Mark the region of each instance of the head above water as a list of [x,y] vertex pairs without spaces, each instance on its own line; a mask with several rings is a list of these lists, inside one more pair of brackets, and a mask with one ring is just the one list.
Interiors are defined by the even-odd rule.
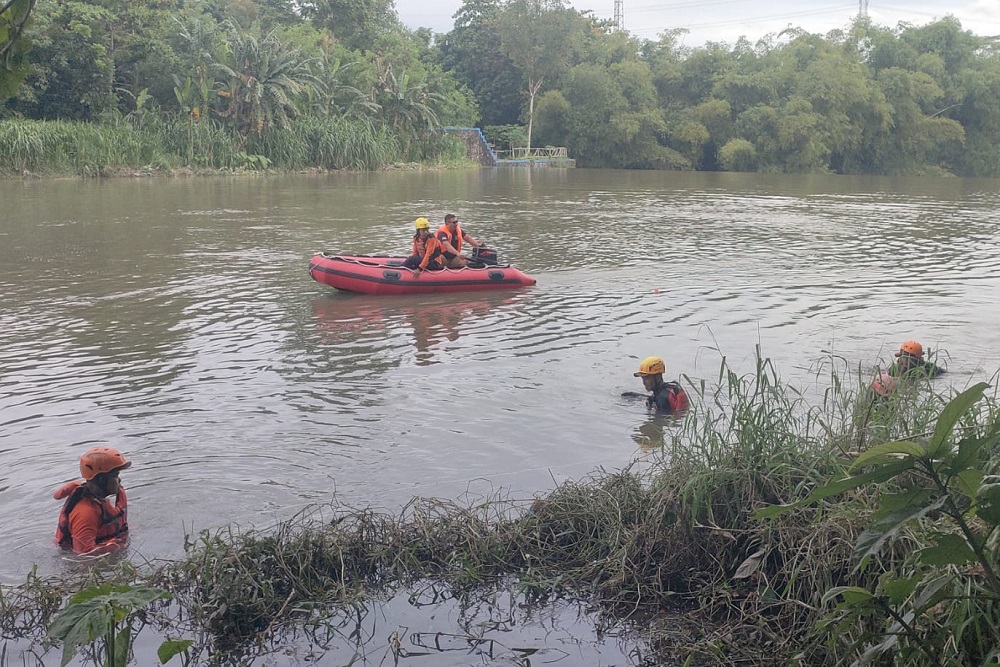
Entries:
[[634,377],[644,377],[658,375],[662,375],[665,371],[665,365],[663,360],[658,357],[646,357],[640,364],[638,372],[633,373]]
[[128,468],[132,465],[117,449],[103,446],[89,449],[80,458],[80,471],[85,480],[89,481],[94,479],[97,475],[120,471]]
[[894,354],[897,357],[909,357],[922,360],[924,352],[922,345],[918,342],[913,340],[909,340],[902,343],[898,352]]

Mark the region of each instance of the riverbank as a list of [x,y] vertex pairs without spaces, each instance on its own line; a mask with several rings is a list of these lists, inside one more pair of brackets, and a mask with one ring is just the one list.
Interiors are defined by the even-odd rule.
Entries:
[[999,523],[988,476],[997,472],[1000,406],[981,384],[958,395],[943,385],[918,381],[877,402],[866,389],[869,378],[832,375],[820,406],[806,404],[800,391],[785,384],[769,361],[759,359],[755,374],[739,376],[723,366],[720,390],[696,397],[696,406],[660,452],[621,471],[598,473],[528,501],[498,495],[473,504],[417,498],[395,515],[329,505],[265,530],[240,531],[231,527],[189,536],[184,560],[128,565],[60,580],[31,578],[23,585],[2,589],[0,627],[5,636],[41,643],[64,594],[100,581],[155,587],[174,596],[149,618],[164,636],[199,638],[192,652],[245,651],[273,635],[308,623],[314,629],[341,610],[369,599],[376,592],[428,579],[463,595],[513,578],[526,605],[562,596],[586,600],[607,619],[640,633],[661,664],[839,664],[865,655],[897,655],[908,664],[979,664],[991,649],[1000,607],[992,579],[994,552],[983,549]]
[[292,128],[274,128],[266,135],[243,136],[207,119],[200,122],[173,118],[120,118],[104,123],[23,120],[0,120],[0,177],[27,178],[80,176],[85,177],[128,177],[222,175],[253,173],[320,173],[346,171],[412,170],[473,165],[466,157],[464,143],[443,133],[428,133],[419,140],[407,140],[358,122],[304,118]]

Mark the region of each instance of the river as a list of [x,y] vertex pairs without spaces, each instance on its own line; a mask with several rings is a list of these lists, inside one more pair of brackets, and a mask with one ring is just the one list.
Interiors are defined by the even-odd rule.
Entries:
[[[668,376],[716,381],[722,356],[736,367],[751,370],[757,345],[788,380],[810,383],[818,361],[829,354],[865,368],[888,362],[901,340],[914,338],[940,353],[950,372],[940,381],[958,387],[991,377],[1000,365],[1000,243],[1000,181],[574,170],[483,170],[222,178],[1,181],[0,194],[0,519],[6,542],[0,580],[16,584],[36,563],[43,572],[66,567],[51,541],[60,504],[51,492],[75,476],[80,453],[102,442],[121,449],[135,464],[121,476],[129,492],[133,555],[169,559],[183,554],[183,534],[232,524],[267,526],[318,502],[396,510],[414,496],[479,497],[496,491],[525,499],[600,468],[621,469],[640,453],[640,435],[649,418],[641,403],[620,398],[621,391],[642,391],[633,371],[648,354],[665,358]],[[417,215],[439,223],[448,212],[538,281],[537,286],[509,291],[410,298],[345,295],[310,280],[306,266],[315,250],[405,253]]]

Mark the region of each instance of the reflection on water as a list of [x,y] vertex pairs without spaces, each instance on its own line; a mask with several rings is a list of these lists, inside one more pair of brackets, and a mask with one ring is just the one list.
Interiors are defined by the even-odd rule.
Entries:
[[[672,426],[651,417],[642,402],[620,401],[621,392],[637,389],[633,368],[649,354],[665,358],[668,377],[715,384],[722,358],[738,372],[752,369],[757,345],[787,379],[815,382],[810,370],[827,353],[869,368],[888,361],[901,340],[914,339],[949,356],[946,382],[960,387],[987,377],[1000,366],[1000,321],[995,302],[1000,289],[1000,180],[894,179],[574,170],[478,170],[457,172],[360,174],[239,179],[0,181],[0,469],[0,500],[8,549],[0,577],[19,580],[37,562],[43,571],[66,567],[50,545],[58,508],[50,492],[74,476],[80,452],[100,441],[121,447],[136,463],[126,474],[135,557],[179,556],[185,532],[229,524],[267,524],[334,497],[348,504],[397,507],[415,495],[448,497],[501,486],[524,498],[599,467],[617,469],[667,437]],[[436,220],[454,211],[473,236],[488,238],[508,261],[538,278],[538,286],[509,292],[373,298],[340,294],[308,278],[308,260],[316,250],[398,254],[408,252],[415,211]]]
[[[642,646],[623,631],[610,629],[601,614],[579,602],[557,598],[527,602],[516,588],[503,587],[457,592],[439,583],[421,582],[411,588],[387,592],[369,591],[365,601],[318,613],[306,623],[278,629],[229,653],[211,656],[197,645],[192,649],[194,664],[227,664],[264,667],[278,665],[352,665],[376,667],[388,665],[431,664],[437,667],[495,666],[546,664],[581,665],[645,665]],[[58,665],[60,647],[45,651],[39,642],[33,647],[28,640],[6,642],[0,654],[0,667],[21,667],[25,665]],[[137,635],[134,651],[138,664],[155,664],[155,650],[166,637],[157,635],[156,626],[144,626]]]
[[[446,348],[448,343],[456,343],[462,333],[473,335],[482,330],[500,326],[505,309],[518,302],[514,297],[499,295],[484,298],[479,292],[472,295],[433,295],[421,298],[417,304],[409,297],[387,297],[374,300],[366,296],[334,293],[313,301],[313,309],[318,328],[322,333],[321,344],[334,346],[355,341],[363,335],[371,335],[381,338],[409,329],[412,333],[416,365],[422,366],[445,362],[448,356],[446,349],[435,352],[435,348]],[[498,310],[501,315],[494,316]]]

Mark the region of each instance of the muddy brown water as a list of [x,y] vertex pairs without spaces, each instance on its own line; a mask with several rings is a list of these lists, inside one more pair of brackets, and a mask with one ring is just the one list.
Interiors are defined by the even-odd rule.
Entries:
[[[480,497],[498,489],[524,499],[600,468],[619,469],[633,460],[652,424],[642,404],[620,398],[621,391],[642,391],[632,372],[645,355],[664,356],[668,375],[716,381],[722,355],[737,368],[752,369],[757,344],[789,380],[807,379],[817,358],[828,353],[865,366],[888,360],[901,340],[915,338],[947,354],[948,382],[956,386],[991,377],[1000,365],[1000,180],[855,178],[578,170],[485,170],[288,177],[0,181],[0,503],[6,556],[0,564],[0,581],[17,583],[36,563],[44,573],[68,566],[50,544],[59,507],[51,491],[75,475],[79,453],[100,442],[121,448],[135,463],[122,477],[129,491],[133,553],[152,559],[180,556],[185,533],[232,524],[266,526],[333,498],[347,505],[397,509],[413,496]],[[535,288],[411,298],[344,295],[309,279],[307,261],[316,250],[405,253],[417,215],[439,223],[446,212],[458,213],[464,227],[539,281]]]

